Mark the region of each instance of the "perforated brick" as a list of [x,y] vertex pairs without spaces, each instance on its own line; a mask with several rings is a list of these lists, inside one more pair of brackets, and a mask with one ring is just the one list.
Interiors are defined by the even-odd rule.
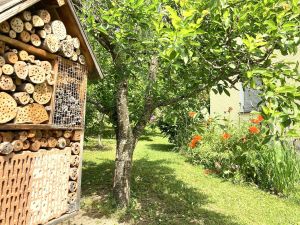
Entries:
[[56,218],[68,211],[68,191],[69,169],[71,150],[67,148],[63,150],[54,149],[52,150],[41,150],[38,152],[24,152],[20,154],[12,154],[8,156],[0,156],[0,225],[32,225],[43,224],[54,218]]

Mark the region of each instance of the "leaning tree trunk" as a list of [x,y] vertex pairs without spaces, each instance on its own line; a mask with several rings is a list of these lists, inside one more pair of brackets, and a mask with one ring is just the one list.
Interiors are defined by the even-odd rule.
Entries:
[[117,94],[117,143],[114,180],[113,193],[118,205],[123,208],[129,206],[130,194],[130,184],[132,165],[132,158],[134,149],[136,144],[136,140],[133,135],[132,129],[130,124],[128,106],[128,84],[126,79],[125,79],[119,83]]

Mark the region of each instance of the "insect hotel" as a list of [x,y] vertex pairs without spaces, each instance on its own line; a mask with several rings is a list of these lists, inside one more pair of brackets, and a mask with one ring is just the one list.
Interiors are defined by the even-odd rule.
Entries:
[[56,224],[75,215],[79,208],[81,172],[81,164],[83,145],[86,86],[88,76],[101,75],[100,70],[75,13],[72,3],[68,0],[0,0],[0,225],[19,225]]

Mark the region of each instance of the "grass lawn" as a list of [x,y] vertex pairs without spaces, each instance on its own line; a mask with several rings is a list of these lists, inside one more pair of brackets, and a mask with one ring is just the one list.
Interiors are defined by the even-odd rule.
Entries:
[[148,137],[140,141],[134,155],[134,164],[132,178],[132,196],[133,202],[131,208],[126,212],[121,212],[115,209],[110,195],[112,186],[115,153],[113,140],[105,140],[104,144],[109,146],[107,150],[99,151],[93,148],[95,141],[88,142],[85,148],[82,187],[82,207],[88,216],[100,218],[111,217],[127,224],[171,224],[184,225],[188,224],[229,225],[250,224],[269,225],[300,225],[300,203],[293,200],[283,199],[269,194],[250,186],[236,185],[210,175],[205,175],[201,167],[189,164],[184,157],[171,151],[172,146],[163,137]]

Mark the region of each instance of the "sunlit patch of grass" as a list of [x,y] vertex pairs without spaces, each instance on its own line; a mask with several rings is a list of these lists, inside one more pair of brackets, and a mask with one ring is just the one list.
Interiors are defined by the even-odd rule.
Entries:
[[115,148],[113,139],[104,139],[103,144],[112,150],[103,151],[95,149],[89,150],[91,145],[97,144],[97,139],[87,142],[84,155],[82,189],[82,206],[87,215],[99,218],[104,217],[112,217],[129,224],[176,224],[180,225],[191,224],[219,225],[266,224],[282,225],[295,224],[300,224],[300,206],[297,202],[297,197],[290,199],[283,199],[267,193],[250,186],[234,184],[204,173],[200,166],[194,166],[187,162],[184,157],[172,151],[172,146],[163,138],[159,136],[152,136],[140,140],[134,155],[134,164],[132,174],[132,198],[131,205],[127,211],[117,210],[116,205],[111,195],[114,168]]

